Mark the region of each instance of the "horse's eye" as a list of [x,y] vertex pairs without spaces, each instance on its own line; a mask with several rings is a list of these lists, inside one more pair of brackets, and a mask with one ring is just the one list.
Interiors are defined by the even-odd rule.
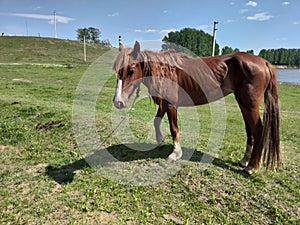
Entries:
[[130,69],[129,71],[128,69],[127,75],[131,77],[134,73],[135,72],[134,69]]

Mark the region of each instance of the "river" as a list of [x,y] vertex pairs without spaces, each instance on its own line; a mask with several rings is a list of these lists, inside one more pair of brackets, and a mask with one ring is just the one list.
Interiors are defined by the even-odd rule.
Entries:
[[281,82],[285,82],[292,83],[300,85],[300,69],[277,69],[278,75],[278,81]]

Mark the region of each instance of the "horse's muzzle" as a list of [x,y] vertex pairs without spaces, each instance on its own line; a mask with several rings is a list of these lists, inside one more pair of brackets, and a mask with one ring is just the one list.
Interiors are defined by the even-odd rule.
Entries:
[[114,101],[113,102],[115,107],[119,109],[125,108],[126,106],[126,104],[122,101],[114,99]]

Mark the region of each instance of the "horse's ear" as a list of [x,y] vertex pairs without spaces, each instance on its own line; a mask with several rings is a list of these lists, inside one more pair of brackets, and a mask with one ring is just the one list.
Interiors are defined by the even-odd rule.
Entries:
[[123,47],[123,44],[121,43],[119,43],[119,51],[122,51]]
[[140,43],[137,41],[136,40],[134,47],[134,51],[138,53],[140,52]]
[[140,43],[137,41],[136,40],[133,50],[133,52],[131,53],[134,58],[138,58],[137,57],[140,52]]

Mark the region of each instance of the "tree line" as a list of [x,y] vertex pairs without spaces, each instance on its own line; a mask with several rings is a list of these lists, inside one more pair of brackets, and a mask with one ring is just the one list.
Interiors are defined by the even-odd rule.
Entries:
[[[163,41],[165,42],[162,46],[162,50],[171,49],[175,49],[176,51],[188,53],[187,49],[192,52],[198,56],[203,57],[211,56],[212,54],[213,36],[201,30],[190,28],[183,28],[182,30],[173,32],[169,32],[165,37],[164,35]],[[221,54],[229,54],[241,51],[237,48],[233,48],[226,46],[221,49]],[[215,48],[215,55],[220,55],[220,46],[216,41]],[[254,54],[254,50],[247,50],[248,53]]]
[[290,49],[281,48],[277,49],[263,49],[259,52],[259,56],[266,59],[267,60],[273,64],[276,65],[295,66],[300,67],[300,49]]
[[[165,37],[164,35],[163,41],[165,42],[162,46],[163,51],[164,50],[169,49],[175,49],[176,51],[188,53],[187,48],[189,50],[198,56],[203,57],[212,55],[212,51],[213,37],[209,34],[204,32],[204,31],[191,28],[183,28],[182,30],[173,32],[169,32]],[[219,55],[220,49],[218,44],[216,42],[215,49],[215,55]]]
[[[222,52],[221,53],[222,55],[227,54],[231,54],[236,52],[240,52],[240,49],[239,48],[235,48],[233,49],[232,47],[226,46],[222,48]],[[254,50],[248,50],[245,52],[252,54],[254,54]]]
[[[212,52],[213,37],[209,34],[204,32],[204,31],[191,28],[183,28],[182,30],[173,32],[169,32],[163,39],[165,43],[161,46],[163,50],[170,49],[174,49],[180,52],[190,53],[190,51],[198,56],[202,57],[211,56]],[[277,65],[295,66],[300,67],[300,49],[289,49],[281,48],[279,49],[263,49],[259,52],[259,56],[271,62],[272,64]],[[221,54],[229,54],[241,51],[237,48],[233,48],[228,46],[226,46],[221,49]],[[215,50],[215,55],[220,55],[220,47],[218,43],[216,43]],[[248,53],[254,54],[254,50],[247,50]]]

